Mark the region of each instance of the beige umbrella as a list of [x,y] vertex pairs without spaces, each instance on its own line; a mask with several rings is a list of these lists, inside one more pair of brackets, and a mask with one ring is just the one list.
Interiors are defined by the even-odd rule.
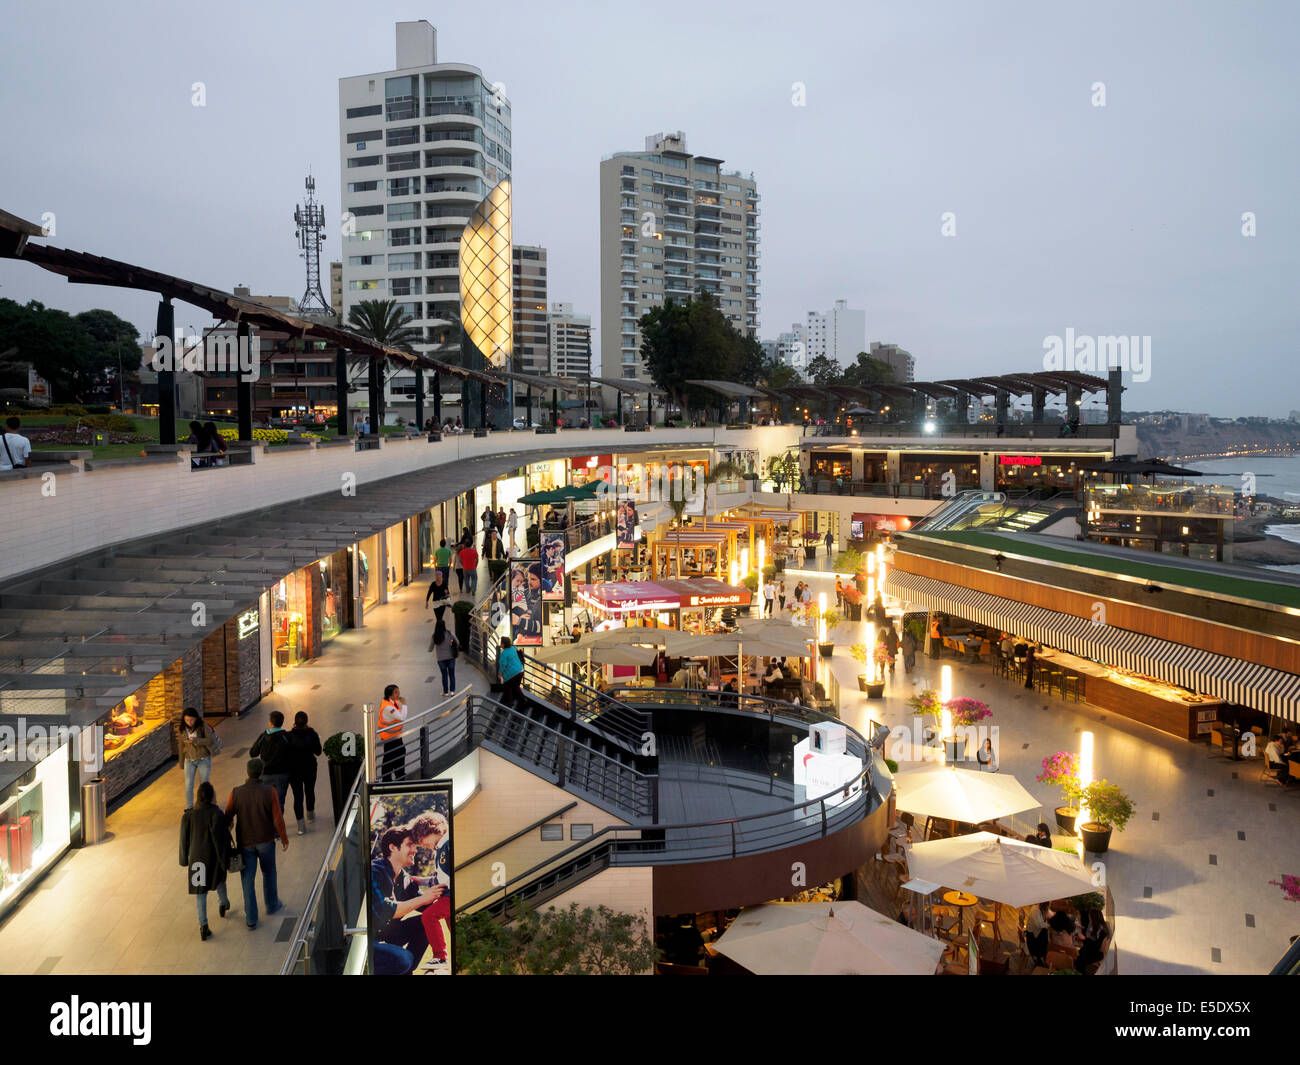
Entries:
[[584,647],[621,646],[634,645],[662,646],[674,654],[678,647],[698,637],[672,629],[659,629],[637,626],[625,626],[584,634],[577,645]]
[[829,903],[767,904],[744,909],[714,946],[717,951],[757,975],[933,975],[946,944],[901,925],[855,901]]
[[907,851],[908,869],[912,875],[1014,907],[1021,907],[1096,890],[1091,873],[1077,855],[983,832],[953,838],[915,844]]
[[583,642],[540,648],[531,656],[542,662],[553,665],[581,662],[626,666],[638,666],[649,665],[656,659],[657,651],[653,647],[630,644],[626,645],[600,646]]
[[746,622],[739,633],[732,638],[743,642],[746,653],[774,657],[807,657],[813,654],[809,643],[815,639],[815,630],[805,627],[798,628],[782,622],[755,621]]
[[1032,795],[1010,774],[991,774],[927,763],[900,769],[894,776],[898,797],[898,809],[935,818],[954,820],[973,824],[1041,807],[1041,802]]

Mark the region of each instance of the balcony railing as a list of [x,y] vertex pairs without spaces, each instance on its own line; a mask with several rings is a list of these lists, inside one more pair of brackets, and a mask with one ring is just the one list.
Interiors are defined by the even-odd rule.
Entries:
[[1097,485],[1088,487],[1084,502],[1084,511],[1168,514],[1199,516],[1232,517],[1235,513],[1235,491],[1230,487],[1158,483],[1131,485]]

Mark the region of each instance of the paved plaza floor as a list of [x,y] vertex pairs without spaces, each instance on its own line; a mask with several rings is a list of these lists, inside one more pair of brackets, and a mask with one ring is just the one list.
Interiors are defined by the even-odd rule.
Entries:
[[[1120,973],[1262,973],[1272,967],[1300,927],[1300,914],[1269,881],[1300,870],[1300,786],[1286,790],[1259,782],[1260,762],[1209,758],[1206,749],[1088,706],[1033,692],[995,675],[987,666],[945,661],[953,666],[953,692],[987,701],[999,734],[1000,772],[1014,774],[1042,803],[1043,819],[1051,823],[1058,792],[1034,780],[1044,757],[1062,748],[1077,749],[1081,730],[1094,731],[1096,774],[1121,785],[1137,804],[1133,821],[1113,839],[1104,869],[1116,905]],[[178,828],[184,793],[181,771],[173,765],[109,815],[107,842],[71,852],[0,928],[0,970],[10,973],[275,973],[281,966],[294,920],[300,914],[332,831],[328,780],[322,759],[315,826],[301,838],[289,813],[290,848],[277,854],[280,895],[287,908],[249,932],[244,925],[237,877],[230,882],[233,910],[222,921],[210,896],[211,939],[200,943],[194,909],[178,859]],[[365,629],[342,632],[320,658],[296,668],[244,718],[219,724],[226,747],[214,765],[213,782],[223,805],[231,787],[243,781],[247,751],[271,709],[307,712],[320,736],[361,725],[361,703],[379,700],[386,683],[399,683],[413,712],[433,704],[442,696],[436,666],[426,648],[434,617],[423,609],[423,581],[400,590],[389,605],[370,614]],[[865,732],[871,719],[894,727],[916,725],[905,701],[916,689],[938,685],[940,664],[918,655],[916,671],[908,676],[900,663],[881,700],[870,700],[856,690],[857,665],[846,653],[861,632],[849,624],[836,631],[837,651],[830,663],[841,683],[841,714],[846,721]],[[457,683],[485,691],[484,677],[462,659]],[[834,591],[829,577],[809,577],[815,591]]]

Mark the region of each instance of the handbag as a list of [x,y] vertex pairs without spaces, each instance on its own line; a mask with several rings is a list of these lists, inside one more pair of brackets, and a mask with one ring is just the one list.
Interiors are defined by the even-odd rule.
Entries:
[[455,637],[451,637],[451,658],[453,662],[459,658],[459,645]]
[[244,865],[242,855],[242,850],[238,847],[231,843],[229,847],[227,861],[227,873],[238,873],[242,872]]
[[214,729],[209,726],[210,740],[210,748],[213,755],[217,755],[223,750],[224,744],[220,736],[216,733]]

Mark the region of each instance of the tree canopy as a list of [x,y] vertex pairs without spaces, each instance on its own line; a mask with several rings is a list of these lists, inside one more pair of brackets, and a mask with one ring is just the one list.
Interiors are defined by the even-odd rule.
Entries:
[[649,971],[659,956],[642,916],[616,912],[605,906],[582,909],[575,902],[563,911],[552,906],[542,913],[525,904],[519,917],[506,927],[482,911],[456,922],[456,958],[459,972],[470,975],[635,975]]
[[119,358],[128,375],[136,369],[139,360],[138,331],[135,326],[105,309],[92,309],[75,315],[31,301],[24,305],[8,299],[0,299],[0,352],[9,366],[26,361],[50,384],[53,398],[61,401],[86,399],[118,372]]
[[753,385],[764,372],[765,363],[761,343],[739,332],[720,311],[709,293],[701,293],[699,298],[680,303],[671,298],[642,316],[638,323],[642,334],[641,357],[653,381],[672,396],[684,410],[693,399],[695,406],[711,405],[717,400],[710,394],[685,384],[692,379],[723,380]]
[[423,337],[419,329],[408,327],[411,317],[398,309],[396,300],[364,300],[355,305],[349,310],[348,323],[363,336],[378,343],[404,351],[414,353],[413,344],[420,342]]

